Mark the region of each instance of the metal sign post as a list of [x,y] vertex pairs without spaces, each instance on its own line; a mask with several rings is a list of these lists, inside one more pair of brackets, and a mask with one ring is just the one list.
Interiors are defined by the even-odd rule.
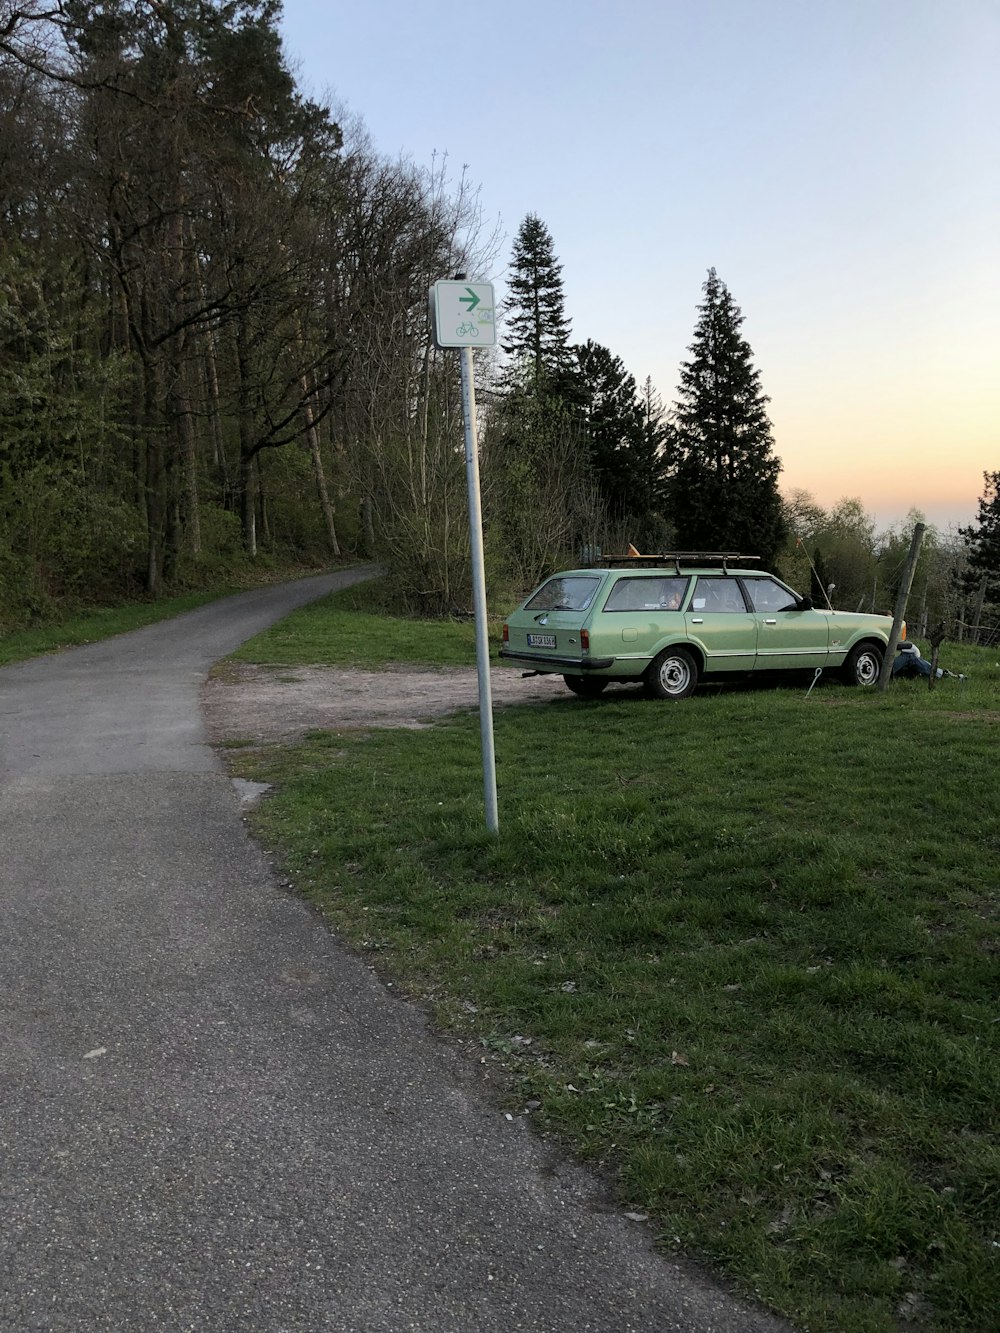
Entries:
[[435,341],[440,348],[457,347],[461,349],[461,381],[471,546],[481,740],[486,821],[489,832],[498,833],[498,812],[488,636],[484,554],[479,474],[476,411],[472,351],[475,346],[495,346],[494,298],[492,285],[453,281],[436,283],[431,291],[431,310]]

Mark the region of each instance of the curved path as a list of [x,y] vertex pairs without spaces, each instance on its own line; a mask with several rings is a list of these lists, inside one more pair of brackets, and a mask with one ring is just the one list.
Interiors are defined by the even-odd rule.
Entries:
[[509,1121],[480,1097],[466,1064],[430,1035],[416,1009],[394,999],[360,962],[345,954],[306,907],[281,892],[262,853],[244,834],[237,797],[202,730],[197,695],[210,663],[291,609],[368,572],[356,570],[230,598],[164,624],[0,672],[0,1329],[20,1330],[210,1330],[463,1333],[777,1330],[781,1325],[651,1252],[640,1227],[603,1208],[588,1175],[554,1158],[522,1120]]

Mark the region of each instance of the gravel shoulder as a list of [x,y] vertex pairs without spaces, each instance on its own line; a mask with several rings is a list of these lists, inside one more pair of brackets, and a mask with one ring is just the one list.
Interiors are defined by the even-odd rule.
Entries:
[[[203,688],[202,703],[212,741],[239,740],[259,744],[292,742],[311,731],[399,727],[417,729],[432,725],[435,717],[478,706],[477,672],[470,668],[416,668],[399,665],[378,672],[336,667],[278,667],[228,662],[215,670]],[[524,676],[508,668],[491,669],[491,691],[495,708],[513,704],[541,706],[573,700],[559,676]]]

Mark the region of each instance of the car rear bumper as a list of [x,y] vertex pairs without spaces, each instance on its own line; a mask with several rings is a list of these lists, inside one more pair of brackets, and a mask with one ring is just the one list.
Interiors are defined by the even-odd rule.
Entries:
[[609,669],[615,664],[615,657],[586,658],[558,657],[549,653],[545,654],[513,650],[501,646],[498,656],[506,660],[528,663],[539,670],[548,670],[562,673],[566,668],[583,673]]

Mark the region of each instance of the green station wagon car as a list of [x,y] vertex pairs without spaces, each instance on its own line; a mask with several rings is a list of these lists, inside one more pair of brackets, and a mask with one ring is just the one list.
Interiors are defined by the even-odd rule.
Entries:
[[558,673],[577,695],[596,696],[611,682],[641,682],[650,697],[679,700],[691,694],[701,679],[719,680],[761,671],[824,669],[857,686],[876,683],[893,624],[891,617],[820,609],[772,575],[751,567],[755,558],[723,553],[671,553],[656,557],[610,558],[600,565],[561,572],[546,580],[505,622],[500,657],[523,665],[532,673]]

